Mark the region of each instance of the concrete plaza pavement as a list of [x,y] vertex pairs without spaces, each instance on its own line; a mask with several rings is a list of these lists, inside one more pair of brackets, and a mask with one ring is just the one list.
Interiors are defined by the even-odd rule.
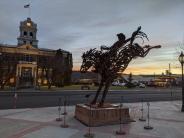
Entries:
[[[64,121],[56,122],[55,120],[58,116],[58,107],[34,108],[18,109],[0,110],[0,138],[83,138],[88,129],[89,128],[82,124],[74,118],[74,113],[75,107],[71,106],[66,108],[68,113],[66,120],[66,122],[69,126],[69,128],[61,128],[60,126]],[[119,129],[119,125],[113,125],[97,127],[92,127],[92,133],[94,133],[96,138],[184,138],[184,113],[180,112],[181,106],[181,101],[170,101],[168,102],[150,102],[150,118],[151,116],[150,124],[155,128],[152,130],[144,130],[144,126],[146,125],[146,122],[140,122],[139,118],[141,115],[141,103],[125,103],[124,106],[128,106],[130,109],[130,113],[131,117],[136,121],[128,124],[123,124],[123,128],[127,135],[120,136],[116,136],[115,131]],[[144,113],[146,116],[147,110],[146,102],[143,104],[145,108]]]

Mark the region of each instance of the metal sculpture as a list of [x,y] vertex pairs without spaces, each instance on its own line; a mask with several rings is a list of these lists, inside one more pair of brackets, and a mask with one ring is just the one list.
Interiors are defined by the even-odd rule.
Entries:
[[148,41],[148,39],[147,35],[143,32],[141,31],[141,27],[138,27],[136,31],[133,32],[131,37],[127,39],[123,33],[117,34],[118,40],[118,41],[114,43],[111,47],[101,46],[101,50],[96,50],[96,48],[95,48],[83,53],[82,57],[83,61],[80,70],[83,73],[88,72],[86,71],[91,70],[93,72],[97,73],[101,76],[101,80],[98,89],[94,98],[91,104],[96,104],[99,95],[103,87],[104,87],[103,94],[98,106],[101,107],[103,106],[104,102],[110,86],[114,79],[118,77],[118,72],[123,72],[128,66],[130,62],[134,59],[138,57],[144,57],[148,54],[151,49],[156,48],[160,48],[161,46],[160,45],[152,46],[148,45],[142,46],[137,43],[133,43],[137,38],[141,38],[144,44],[144,41],[145,37]]

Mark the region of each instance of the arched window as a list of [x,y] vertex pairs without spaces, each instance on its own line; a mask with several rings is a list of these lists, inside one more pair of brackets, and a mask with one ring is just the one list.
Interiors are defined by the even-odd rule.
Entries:
[[31,32],[29,33],[31,37],[33,37],[33,33]]
[[25,61],[29,61],[30,59],[30,55],[26,55],[25,57]]
[[23,36],[27,36],[27,32],[25,30],[23,34],[25,35]]

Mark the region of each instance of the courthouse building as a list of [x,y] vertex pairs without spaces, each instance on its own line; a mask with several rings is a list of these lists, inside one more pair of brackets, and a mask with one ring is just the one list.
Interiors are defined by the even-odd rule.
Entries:
[[17,40],[18,40],[17,45],[10,45],[0,44],[0,86],[3,87],[7,85],[15,86],[16,88],[27,87],[35,87],[39,85],[52,85],[61,86],[70,83],[72,70],[72,54],[69,52],[61,49],[55,50],[38,47],[37,32],[37,24],[32,21],[31,18],[28,18],[24,21],[20,22],[19,31],[20,29],[20,34]]

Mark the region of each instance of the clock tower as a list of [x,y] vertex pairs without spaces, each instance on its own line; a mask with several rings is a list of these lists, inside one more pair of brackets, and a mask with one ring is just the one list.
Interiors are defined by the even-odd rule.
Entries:
[[34,23],[31,19],[32,18],[28,18],[24,21],[20,22],[20,26],[19,28],[20,32],[20,36],[17,38],[19,47],[21,45],[29,44],[36,48],[38,47],[38,41],[36,37],[37,31],[37,24]]

